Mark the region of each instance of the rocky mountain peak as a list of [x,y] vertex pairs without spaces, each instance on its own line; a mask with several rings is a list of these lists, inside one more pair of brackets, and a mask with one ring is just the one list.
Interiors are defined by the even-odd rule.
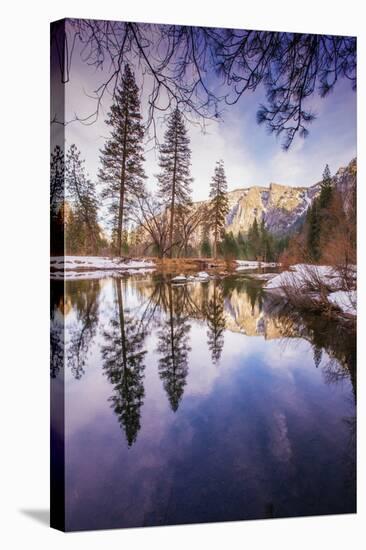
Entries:
[[[228,192],[229,206],[229,211],[226,222],[226,231],[232,231],[235,236],[240,232],[246,233],[256,218],[259,224],[264,219],[266,228],[275,234],[280,235],[293,231],[302,221],[308,208],[320,191],[320,181],[309,187],[298,187],[288,186],[272,181],[268,186],[255,186],[240,188]],[[348,166],[339,169],[333,179],[334,184],[345,194],[351,189],[356,178],[356,159],[352,159]]]

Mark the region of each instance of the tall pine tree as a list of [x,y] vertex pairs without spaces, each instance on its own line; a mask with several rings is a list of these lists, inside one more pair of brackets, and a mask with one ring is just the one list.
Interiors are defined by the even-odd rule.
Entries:
[[189,146],[190,142],[184,122],[183,116],[177,106],[170,116],[167,129],[164,136],[164,142],[160,147],[160,152],[159,165],[162,172],[158,175],[159,189],[159,195],[170,211],[169,233],[168,250],[171,258],[173,255],[173,240],[175,213],[178,207],[182,209],[188,207],[191,203],[191,188],[192,178],[190,177],[191,153]]
[[318,261],[320,256],[320,219],[318,199],[314,199],[313,204],[309,208],[307,214],[307,246],[310,257],[312,261]]
[[259,228],[257,219],[255,216],[252,226],[250,226],[248,233],[248,241],[249,249],[253,259],[257,259],[259,254],[260,254],[261,242]]
[[217,245],[224,231],[226,217],[229,211],[227,192],[227,183],[224,168],[224,164],[221,159],[216,165],[214,174],[210,186],[210,221],[214,239],[213,248],[213,254],[214,258],[217,258]]
[[330,171],[328,163],[326,165],[322,177],[321,187],[321,191],[319,197],[319,204],[320,208],[327,208],[330,204],[332,193],[332,180]]
[[101,151],[101,168],[99,172],[99,179],[104,185],[102,197],[110,201],[110,213],[112,217],[112,230],[113,240],[116,251],[119,256],[123,256],[123,230],[126,207],[135,196],[143,193],[145,173],[143,167],[144,160],[142,143],[144,132],[140,110],[139,91],[135,81],[135,77],[128,64],[126,63],[121,83],[118,87],[115,94],[115,101],[110,110],[106,122],[111,128],[111,136]]
[[63,214],[64,210],[65,178],[64,151],[57,145],[51,154],[50,177],[50,237],[51,255],[62,255],[65,253],[64,248],[64,218]]

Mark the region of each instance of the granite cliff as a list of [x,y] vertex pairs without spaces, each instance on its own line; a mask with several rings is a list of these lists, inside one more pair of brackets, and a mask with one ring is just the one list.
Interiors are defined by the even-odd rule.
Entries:
[[[276,183],[270,183],[268,187],[262,187],[256,186],[236,189],[228,192],[229,206],[229,211],[226,222],[226,232],[232,231],[235,236],[240,232],[246,233],[256,217],[259,224],[264,218],[266,228],[274,234],[281,235],[291,232],[302,222],[308,208],[320,191],[320,181],[309,187],[299,187],[287,186]],[[333,178],[333,182],[345,196],[349,194],[356,181],[356,159],[353,159],[347,166],[339,169]]]

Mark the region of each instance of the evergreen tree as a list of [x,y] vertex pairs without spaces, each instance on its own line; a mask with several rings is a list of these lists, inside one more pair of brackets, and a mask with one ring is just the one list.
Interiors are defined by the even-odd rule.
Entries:
[[[99,227],[97,219],[97,212],[98,206],[94,184],[88,177],[85,170],[84,162],[78,149],[73,143],[66,154],[65,173],[66,199],[70,205],[73,216],[72,217],[76,224],[70,229],[70,219],[68,224],[71,232],[72,230],[77,250],[74,252],[91,253],[97,253],[99,237]],[[66,245],[68,245],[66,235]]]
[[64,157],[64,153],[62,149],[57,145],[54,149],[53,153],[51,153],[50,180],[50,200],[51,216],[56,216],[59,209],[64,199],[64,180],[65,174]]
[[242,232],[239,232],[238,235],[237,239],[238,251],[238,255],[239,259],[249,259],[248,242],[247,238],[245,236]]
[[258,256],[260,252],[260,236],[257,218],[254,218],[253,224],[252,225],[249,229],[248,234],[248,245],[250,253],[255,260]]
[[213,248],[213,254],[214,258],[217,258],[217,247],[219,240],[222,236],[225,226],[226,217],[229,211],[227,192],[227,183],[225,174],[223,161],[217,162],[210,186],[210,221],[214,239]]
[[332,195],[332,180],[330,170],[328,164],[327,164],[324,170],[321,185],[321,191],[319,197],[319,204],[320,208],[327,208],[330,203]]
[[56,146],[51,154],[50,175],[50,221],[51,253],[53,255],[62,255],[65,253],[64,248],[64,221],[63,212],[65,187],[65,180],[64,151],[58,146]]
[[164,136],[164,142],[160,147],[159,165],[162,172],[158,175],[159,189],[159,195],[170,211],[168,251],[171,258],[173,254],[173,239],[175,214],[177,206],[182,209],[190,206],[191,202],[191,190],[190,186],[193,180],[190,176],[190,166],[191,152],[189,146],[190,142],[184,122],[183,116],[177,106],[169,117],[167,129]]
[[320,221],[318,200],[316,198],[313,203],[309,209],[307,215],[307,247],[310,255],[313,260],[316,261],[320,258]]
[[111,136],[101,151],[101,168],[99,172],[99,179],[104,184],[102,197],[110,202],[109,208],[112,219],[112,232],[115,249],[119,256],[123,256],[123,231],[126,208],[133,200],[136,195],[141,195],[144,190],[144,181],[145,175],[143,167],[144,160],[142,143],[144,132],[140,110],[139,91],[135,81],[135,77],[128,64],[126,63],[121,83],[115,93],[115,100],[108,115],[106,122],[111,128]]
[[201,255],[206,258],[211,256],[211,246],[209,240],[206,238],[202,241],[201,246]]
[[231,260],[239,257],[239,251],[238,244],[232,232],[228,233],[224,233],[222,240],[219,244],[219,249],[221,253],[225,258]]
[[272,234],[267,230],[265,226],[265,221],[262,217],[260,228],[260,254],[263,261],[265,262],[274,260],[274,238]]

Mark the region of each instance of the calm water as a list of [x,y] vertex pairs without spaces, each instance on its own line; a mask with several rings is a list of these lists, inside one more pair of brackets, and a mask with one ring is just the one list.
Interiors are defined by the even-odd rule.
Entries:
[[[67,282],[64,300],[62,283],[53,282],[52,337],[53,344],[52,383],[55,387],[65,381],[66,530],[141,526],[355,512],[355,337],[346,326],[313,317],[306,318],[282,304],[275,304],[263,291],[260,283],[245,276],[230,277],[224,280],[178,286],[172,285],[169,276],[141,276]],[[65,322],[66,366],[62,367],[60,340]]]

